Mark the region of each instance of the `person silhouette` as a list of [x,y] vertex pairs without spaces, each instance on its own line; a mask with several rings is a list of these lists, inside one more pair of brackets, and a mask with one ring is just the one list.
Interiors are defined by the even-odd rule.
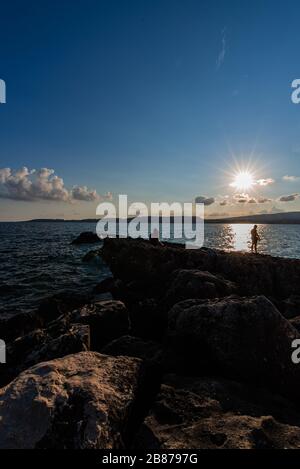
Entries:
[[251,246],[251,252],[255,251],[256,255],[257,253],[257,244],[259,240],[260,242],[260,237],[257,231],[257,225],[254,225],[253,229],[251,231],[251,239],[252,243]]

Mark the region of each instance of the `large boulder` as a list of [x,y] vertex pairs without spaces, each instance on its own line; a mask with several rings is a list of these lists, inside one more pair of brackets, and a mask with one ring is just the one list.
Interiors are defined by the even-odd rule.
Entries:
[[126,357],[110,357],[91,352],[83,352],[37,365],[23,372],[11,383],[0,391],[0,449],[51,448],[86,449],[114,449],[123,448],[130,434],[133,417],[133,410],[143,378],[143,374],[140,360]]
[[[300,448],[300,420],[299,416],[286,400],[278,398],[278,407],[282,407],[282,416],[285,409],[294,421],[292,425],[288,423],[279,414],[278,419],[269,414],[275,399],[271,396],[265,396],[265,402],[252,403],[247,390],[237,383],[233,383],[207,378],[191,379],[192,386],[189,382],[176,383],[176,386],[163,384],[159,393],[148,415],[142,424],[135,440],[135,448],[144,450],[193,449],[269,449]],[[256,389],[256,396],[259,400],[260,391]],[[255,393],[252,388],[252,398]]]
[[168,340],[170,344],[182,357],[187,367],[197,373],[203,372],[203,364],[207,363],[204,371],[212,373],[217,372],[227,376],[233,376],[242,380],[268,386],[274,391],[282,393],[290,397],[297,398],[300,384],[300,367],[294,364],[291,359],[292,349],[292,341],[296,338],[300,338],[298,331],[286,320],[269,300],[262,296],[247,298],[233,296],[215,300],[187,300],[177,304],[170,310],[168,317]]
[[212,274],[206,271],[201,271],[193,269],[189,270],[185,269],[181,269],[174,272],[171,279],[169,288],[166,293],[165,300],[170,306],[183,300],[193,298],[200,298],[200,299],[221,297],[236,293],[237,289],[236,285],[232,282],[226,280],[221,276]]
[[129,317],[127,309],[122,301],[112,300],[101,300],[73,311],[71,321],[77,323],[86,324],[90,326],[91,349],[99,352],[105,344],[119,337],[128,333],[129,329]]

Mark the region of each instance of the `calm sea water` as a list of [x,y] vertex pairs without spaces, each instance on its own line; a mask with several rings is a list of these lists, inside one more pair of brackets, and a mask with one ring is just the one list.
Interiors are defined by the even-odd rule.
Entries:
[[[109,271],[100,259],[93,263],[82,263],[83,254],[96,247],[89,245],[74,246],[69,243],[82,231],[95,231],[95,224],[81,223],[50,223],[0,223],[0,313],[12,314],[33,309],[46,297],[66,290],[87,293],[101,280],[109,275]],[[259,247],[260,252],[278,256],[300,258],[300,225],[259,225],[261,240]],[[207,224],[205,228],[205,246],[228,250],[250,250],[250,232],[252,225],[243,224],[235,225]]]

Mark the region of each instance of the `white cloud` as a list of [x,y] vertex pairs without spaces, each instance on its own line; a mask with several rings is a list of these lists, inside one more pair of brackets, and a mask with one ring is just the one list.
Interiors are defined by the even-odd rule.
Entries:
[[271,178],[267,178],[265,179],[259,179],[255,181],[255,185],[256,184],[260,186],[266,186],[274,183],[275,181],[275,180]]
[[94,201],[99,199],[97,192],[95,190],[91,190],[91,191],[85,186],[73,186],[71,193],[74,200],[89,201]]
[[249,201],[249,195],[246,193],[242,193],[240,194],[235,194],[233,197],[233,202],[236,203],[236,202],[240,204],[245,203]]
[[253,204],[261,204],[273,202],[271,201],[273,200],[265,197],[260,197],[256,198],[251,196],[247,193],[243,193],[241,194],[235,194],[233,197],[233,202],[236,203],[240,204],[244,203]]
[[10,199],[27,201],[46,200],[69,202],[77,200],[86,201],[94,201],[99,200],[99,196],[95,190],[90,190],[85,186],[75,186],[70,190],[65,187],[63,179],[55,174],[54,169],[45,168],[29,170],[26,166],[16,170],[9,168],[0,169],[0,197]]
[[296,182],[300,180],[300,177],[299,176],[295,176],[285,175],[284,177],[283,175],[283,180],[289,182]]

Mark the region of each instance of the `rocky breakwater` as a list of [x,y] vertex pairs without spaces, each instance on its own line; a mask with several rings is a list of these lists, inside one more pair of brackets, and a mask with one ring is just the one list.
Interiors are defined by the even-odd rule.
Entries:
[[[298,396],[300,385],[300,366],[292,362],[292,341],[300,336],[294,325],[300,312],[298,297],[300,274],[300,261],[237,252],[231,253],[209,249],[187,250],[182,246],[169,244],[161,246],[142,240],[120,239],[106,239],[101,253],[114,277],[105,283],[116,299],[121,299],[128,307],[132,333],[146,341],[153,340],[160,345],[161,388],[136,437],[135,444],[142,448],[271,448],[300,447],[300,428]],[[132,344],[128,344],[128,354],[132,349]],[[120,351],[125,352],[118,339]]]
[[[0,414],[0,448],[125,448],[129,449],[240,448],[300,448],[300,409],[297,396],[300,388],[300,366],[291,362],[292,341],[299,337],[298,289],[300,277],[300,261],[239,253],[228,253],[206,249],[189,251],[178,245],[154,245],[147,241],[126,239],[106,239],[98,253],[110,268],[112,276],[99,283],[92,297],[54,298],[41,305],[37,312],[28,316],[3,320],[0,325],[7,338],[7,365],[1,365]],[[99,295],[106,295],[112,299],[99,300]]]

